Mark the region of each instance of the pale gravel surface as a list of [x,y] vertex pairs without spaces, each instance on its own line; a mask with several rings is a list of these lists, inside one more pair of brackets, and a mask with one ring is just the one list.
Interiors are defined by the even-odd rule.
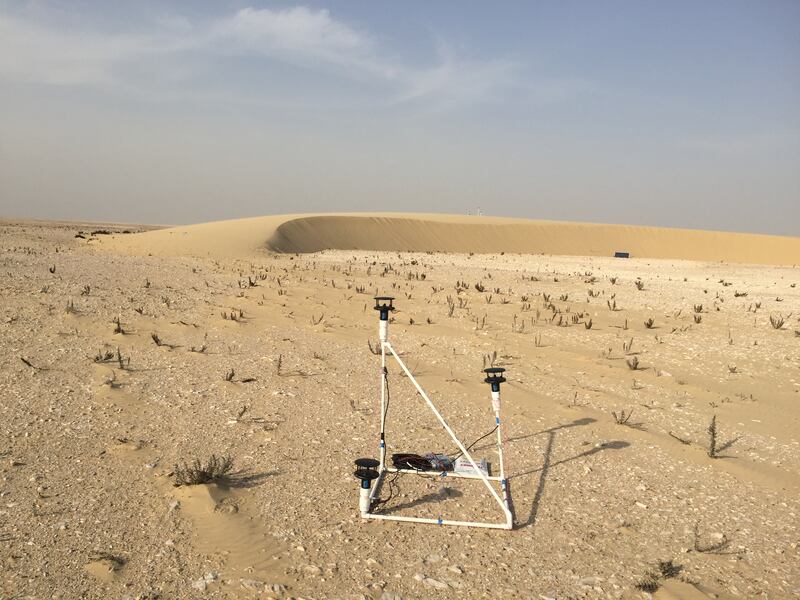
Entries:
[[[485,256],[334,252],[305,256],[258,256],[249,261],[124,256],[103,251],[101,242],[73,238],[88,226],[27,224],[0,228],[0,365],[0,569],[0,598],[218,598],[239,597],[356,598],[641,598],[634,585],[657,560],[671,559],[682,566],[681,579],[722,598],[800,598],[798,468],[800,464],[800,342],[798,269],[681,262],[535,256]],[[508,461],[517,525],[512,533],[360,521],[352,460],[376,454],[378,366],[365,341],[378,337],[371,296],[375,289],[398,296],[393,341],[464,439],[474,439],[492,426],[486,390],[479,378],[483,355],[496,349],[512,380],[504,391]],[[237,524],[266,535],[262,548],[278,552],[275,573],[251,579],[287,586],[285,591],[245,590],[237,573],[249,555],[225,538],[205,540],[185,501],[176,506],[169,475],[174,462],[215,453],[231,454],[239,471],[232,490],[216,490],[240,506]],[[499,516],[475,486],[402,478],[399,504],[428,499],[403,513]],[[391,372],[394,429],[389,440],[405,451],[452,450],[395,367]],[[705,427],[716,412],[723,440],[738,438],[722,459],[711,460],[704,455]],[[551,325],[542,292],[567,314],[588,311],[594,327]],[[125,562],[104,582],[85,569],[101,551]],[[92,358],[106,345],[130,357],[130,370],[94,365]],[[446,296],[455,296],[455,280],[467,281],[469,305],[448,318]],[[705,544],[725,536],[730,542],[719,554],[694,551],[695,524]],[[622,343],[632,337],[644,369],[634,372],[626,367]],[[633,427],[615,425],[609,411],[634,408]],[[769,314],[792,314],[784,331],[771,329]],[[220,312],[243,309],[243,322],[224,321]],[[513,314],[527,320],[524,333],[511,333]],[[704,303],[702,324],[692,323],[692,304]],[[177,348],[156,347],[149,335],[154,332]],[[193,584],[210,572],[221,576],[203,588]],[[241,289],[238,282],[260,274],[259,286]],[[614,292],[621,310],[611,313],[605,303]],[[698,444],[685,446],[668,436],[669,430]],[[486,328],[476,330],[472,317],[486,314]],[[222,380],[228,370],[252,383]],[[653,315],[658,329],[646,330],[641,322]],[[531,311],[521,312],[522,295],[530,295]],[[117,315],[127,335],[113,334]],[[637,276],[646,282],[642,292],[632,285]],[[114,372],[118,389],[103,385]],[[588,288],[602,292],[587,303]],[[207,343],[206,354],[187,351]],[[78,314],[64,310],[71,299]]]

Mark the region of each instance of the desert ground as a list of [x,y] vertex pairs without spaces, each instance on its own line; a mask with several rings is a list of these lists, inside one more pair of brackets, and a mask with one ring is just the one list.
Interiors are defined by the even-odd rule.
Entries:
[[[414,223],[395,238],[391,221],[366,230],[363,222],[266,219],[159,230],[127,225],[5,221],[0,224],[2,255],[0,317],[0,599],[89,598],[304,598],[312,599],[521,598],[540,600],[590,598],[800,598],[800,239],[757,236],[555,226],[546,232],[464,229],[436,252],[426,250]],[[504,447],[514,512],[514,530],[485,530],[360,519],[353,460],[377,456],[380,378],[374,294],[396,297],[390,340],[461,439],[471,443],[495,425],[482,369],[491,364],[508,369],[503,391]],[[498,520],[503,517],[479,482],[406,475],[396,480],[396,495],[379,510],[401,515]],[[391,401],[386,432],[390,451],[455,453],[454,446],[398,367],[390,362]],[[233,459],[232,471],[213,483],[175,486],[184,464],[213,456]],[[473,448],[476,456],[496,460],[493,445],[484,440]],[[439,223],[424,229],[439,240],[456,233]],[[631,259],[611,259],[609,250],[633,250]],[[713,449],[708,428],[714,418],[717,431]],[[505,241],[516,251],[494,251]]]

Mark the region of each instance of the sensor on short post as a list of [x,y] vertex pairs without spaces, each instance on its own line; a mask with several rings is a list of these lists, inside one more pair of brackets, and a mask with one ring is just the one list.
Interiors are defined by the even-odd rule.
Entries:
[[371,458],[360,458],[355,460],[356,470],[354,476],[361,481],[360,499],[359,506],[361,514],[369,512],[371,503],[370,492],[373,480],[378,478],[379,474],[376,468],[380,465],[379,461]]

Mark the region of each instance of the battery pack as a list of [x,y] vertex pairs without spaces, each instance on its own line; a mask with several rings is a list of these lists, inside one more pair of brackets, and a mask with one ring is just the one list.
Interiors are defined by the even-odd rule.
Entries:
[[[467,475],[479,475],[479,474],[472,465],[469,460],[463,457],[460,457],[455,460],[454,472]],[[489,477],[489,466],[486,459],[475,460],[480,472]]]

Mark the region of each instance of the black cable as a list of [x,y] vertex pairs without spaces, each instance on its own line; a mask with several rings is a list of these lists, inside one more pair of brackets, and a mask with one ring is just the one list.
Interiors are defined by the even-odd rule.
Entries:
[[388,487],[389,491],[389,495],[384,499],[376,498],[378,499],[373,499],[371,506],[371,510],[375,509],[382,505],[387,503],[393,498],[395,494],[396,484],[396,480],[401,473],[396,471],[391,479],[387,478],[385,481]]
[[[495,425],[495,427],[487,433],[480,437],[474,441],[468,446],[465,447],[467,451],[471,450],[473,446],[493,433],[498,429],[499,425]],[[453,456],[452,459],[454,461],[461,456],[464,452],[459,451],[459,453]]]
[[383,416],[383,422],[385,428],[386,417],[388,412],[390,397],[388,379],[388,370],[385,365],[383,368],[383,382],[385,390],[385,402]]

